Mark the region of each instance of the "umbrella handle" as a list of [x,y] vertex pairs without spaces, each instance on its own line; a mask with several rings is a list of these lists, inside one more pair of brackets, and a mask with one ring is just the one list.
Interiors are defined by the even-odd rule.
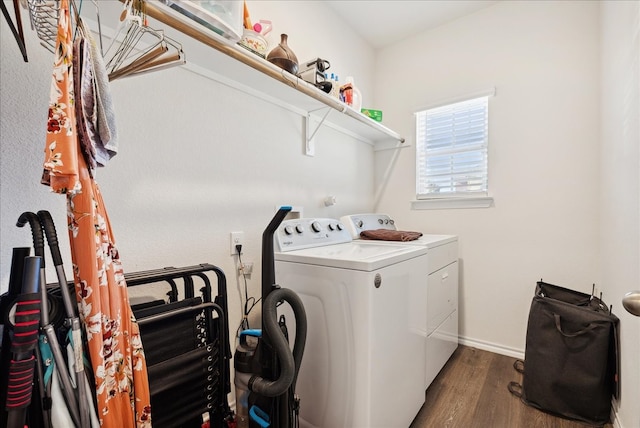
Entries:
[[40,286],[40,269],[41,257],[25,257],[21,292],[16,303],[14,326],[14,338],[11,344],[10,349],[12,356],[8,372],[7,389],[10,393],[7,394],[5,406],[7,411],[7,426],[11,428],[24,426],[27,410],[32,398],[32,384],[36,362],[34,352],[38,339],[38,329],[40,314],[39,290]]
[[33,239],[34,251],[36,256],[42,256],[41,267],[45,267],[44,254],[44,240],[40,218],[35,213],[31,212],[23,212],[20,216],[16,224],[18,227],[22,227],[28,222],[31,228]]
[[74,303],[69,292],[66,276],[64,272],[62,258],[58,243],[57,233],[54,222],[50,213],[44,210],[40,210],[37,214],[45,234],[51,253],[52,259],[53,259],[64,306],[68,318],[72,318],[75,317]]
[[[55,225],[50,213],[44,210],[39,210],[37,215],[44,231],[48,244],[50,248],[53,261],[55,266],[59,266],[63,264],[62,259],[61,253],[59,248],[57,235]],[[44,242],[41,243],[44,245]]]
[[41,310],[41,325],[46,325],[49,321],[49,308],[46,293],[45,265],[44,248],[44,240],[41,221],[39,217],[34,212],[23,212],[19,218],[16,225],[19,227],[23,227],[28,222],[31,228],[35,256],[39,256],[41,258],[40,265],[40,276]]
[[88,409],[85,405],[85,399],[86,395],[84,379],[83,346],[81,328],[79,320],[75,315],[73,304],[67,285],[67,280],[64,271],[62,258],[58,243],[56,228],[50,212],[41,209],[37,214],[42,225],[49,246],[56,271],[65,309],[72,332],[75,369],[76,374],[77,398],[79,413],[80,427],[86,427],[90,425]]

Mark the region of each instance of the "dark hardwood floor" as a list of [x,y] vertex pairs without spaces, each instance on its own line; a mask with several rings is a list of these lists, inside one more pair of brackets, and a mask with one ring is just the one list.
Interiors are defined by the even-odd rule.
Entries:
[[[526,405],[508,391],[507,386],[510,381],[522,382],[522,375],[513,368],[514,358],[460,345],[426,392],[426,402],[409,428],[569,428],[591,427],[591,425],[556,417]],[[606,424],[604,428],[612,428],[612,424]]]

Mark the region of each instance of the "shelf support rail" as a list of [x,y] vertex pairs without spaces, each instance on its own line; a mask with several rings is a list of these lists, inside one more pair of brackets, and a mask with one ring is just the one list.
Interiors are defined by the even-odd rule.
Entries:
[[[325,120],[331,112],[331,108],[326,107],[326,112],[318,124],[313,132],[311,132],[311,115],[312,111],[308,112],[305,117],[305,154],[308,156],[315,156],[315,145],[313,139]],[[322,110],[321,108],[317,110]]]
[[[290,75],[282,69],[234,44],[231,44],[221,36],[201,25],[194,24],[192,20],[176,11],[159,0],[154,1],[145,1],[145,11],[148,16],[199,42],[264,74],[318,101],[327,106],[329,110],[334,109],[338,111],[371,129],[401,143],[405,141],[400,135],[349,107],[345,104],[321,91],[313,85],[296,76]],[[305,150],[309,156],[313,156],[314,149],[312,139],[316,132],[309,131],[305,135]],[[304,120],[308,126],[309,118],[309,113]],[[129,0],[118,0],[123,3]]]

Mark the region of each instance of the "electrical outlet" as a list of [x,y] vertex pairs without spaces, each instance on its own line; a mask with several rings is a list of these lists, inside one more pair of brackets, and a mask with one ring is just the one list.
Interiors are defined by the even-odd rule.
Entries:
[[236,232],[231,232],[230,235],[230,253],[231,255],[235,255],[237,254],[236,245],[243,245],[244,247],[244,232],[240,231]]

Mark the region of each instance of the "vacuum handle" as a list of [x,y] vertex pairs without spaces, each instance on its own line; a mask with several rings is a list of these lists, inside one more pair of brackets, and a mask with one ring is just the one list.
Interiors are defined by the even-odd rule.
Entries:
[[292,210],[292,206],[281,206],[274,216],[273,218],[264,231],[262,241],[262,297],[264,300],[275,284],[275,274],[273,240],[275,232],[288,213]]
[[[267,226],[263,233],[263,237],[269,235],[272,237],[280,224],[286,216],[293,208],[290,206],[281,206],[274,216],[271,221]],[[269,244],[272,245],[272,243],[270,240]]]

